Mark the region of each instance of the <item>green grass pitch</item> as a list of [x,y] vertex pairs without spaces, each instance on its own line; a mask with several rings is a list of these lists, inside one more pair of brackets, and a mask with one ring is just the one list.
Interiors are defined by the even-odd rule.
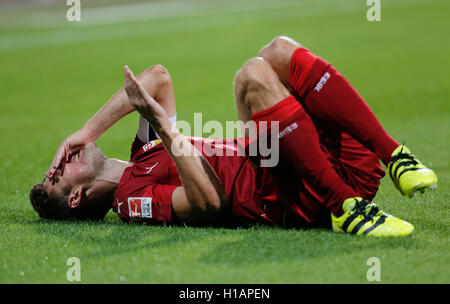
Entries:
[[[79,257],[81,264],[81,283],[371,283],[365,278],[369,267],[366,263],[370,257],[378,257],[381,263],[381,283],[450,283],[449,190],[450,108],[449,95],[450,1],[382,1],[380,22],[367,22],[365,1],[341,1],[267,2],[263,5],[241,1],[243,7],[220,7],[196,14],[180,11],[180,15],[116,23],[83,25],[65,22],[47,27],[25,26],[18,28],[2,25],[0,34],[0,283],[67,283],[68,257]],[[193,112],[202,112],[204,120],[236,120],[232,83],[235,73],[246,60],[257,55],[259,49],[277,35],[291,36],[335,65],[364,97],[390,134],[400,142],[405,142],[422,161],[438,173],[439,189],[410,199],[400,196],[388,178],[384,178],[375,202],[385,211],[414,223],[415,230],[412,236],[399,239],[376,239],[337,234],[327,230],[288,230],[259,226],[248,229],[232,229],[177,227],[153,227],[122,223],[111,211],[103,222],[56,222],[39,219],[28,201],[28,190],[42,178],[62,140],[77,129],[106,102],[122,84],[122,68],[126,63],[136,72],[155,64],[163,64],[169,69],[174,82],[179,119],[193,121]],[[107,156],[128,160],[131,142],[137,128],[137,115],[133,114],[120,121],[97,142]],[[64,19],[66,6],[55,11]]]

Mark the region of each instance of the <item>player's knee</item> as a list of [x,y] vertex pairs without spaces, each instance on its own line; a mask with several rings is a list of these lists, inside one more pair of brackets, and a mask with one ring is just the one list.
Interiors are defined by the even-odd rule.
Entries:
[[277,77],[270,65],[264,58],[260,57],[256,57],[247,61],[243,66],[238,72],[235,78],[235,85],[245,86],[246,88],[251,87],[254,89],[256,88],[260,88],[269,86]]
[[256,57],[247,61],[243,66],[237,73],[234,81],[235,95],[237,102],[252,102],[253,99],[246,98],[246,95],[256,91],[269,91],[275,88],[276,84],[279,80],[276,74],[273,70],[270,65],[264,58],[260,57]]

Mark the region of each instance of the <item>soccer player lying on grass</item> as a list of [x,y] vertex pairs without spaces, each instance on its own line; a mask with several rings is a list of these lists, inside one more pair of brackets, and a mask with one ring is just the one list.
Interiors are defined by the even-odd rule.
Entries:
[[[381,211],[372,201],[384,172],[378,160],[386,165],[394,184],[401,193],[411,196],[416,192],[438,185],[436,175],[415,158],[406,147],[393,140],[385,131],[365,102],[347,81],[328,63],[289,38],[278,37],[262,49],[258,57],[248,61],[236,75],[234,87],[238,116],[241,121],[267,122],[279,121],[279,133],[258,131],[257,141],[264,136],[279,136],[279,164],[272,168],[260,166],[262,157],[239,156],[236,152],[243,145],[247,152],[256,138],[213,140],[183,137],[173,125],[176,111],[172,84],[167,70],[161,66],[151,67],[135,78],[130,70],[125,66],[124,87],[78,131],[67,138],[60,146],[43,182],[36,185],[30,192],[30,201],[41,217],[57,219],[77,218],[84,219],[102,219],[111,207],[124,221],[138,221],[150,223],[207,221],[211,223],[230,222],[241,219],[285,226],[316,227],[331,226],[334,231],[377,236],[406,236],[413,231],[413,225]],[[140,128],[133,144],[130,163],[106,158],[94,143],[107,129],[124,116],[136,109],[141,115]],[[235,152],[218,157],[192,148],[197,141],[208,142],[207,147],[221,146]]]

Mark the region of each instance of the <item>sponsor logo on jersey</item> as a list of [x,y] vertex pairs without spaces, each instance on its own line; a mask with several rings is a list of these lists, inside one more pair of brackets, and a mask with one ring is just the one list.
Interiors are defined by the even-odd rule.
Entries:
[[128,203],[129,213],[130,219],[152,218],[152,198],[150,197],[129,197],[128,199]]
[[295,122],[285,128],[284,130],[279,133],[279,138],[281,138],[286,135],[290,133],[296,129],[298,128],[297,122],[296,124]]
[[321,78],[317,84],[316,85],[314,89],[315,91],[319,92],[325,84],[327,81],[331,76],[327,71]]
[[157,145],[161,143],[162,141],[158,139],[159,140],[154,140],[150,142],[149,142],[142,147],[144,151],[145,152],[146,152]]

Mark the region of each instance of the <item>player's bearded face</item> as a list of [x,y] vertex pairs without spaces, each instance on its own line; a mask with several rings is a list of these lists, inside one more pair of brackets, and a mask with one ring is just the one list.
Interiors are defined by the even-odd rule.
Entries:
[[45,186],[48,193],[53,192],[64,195],[69,194],[72,188],[81,185],[88,186],[102,170],[106,158],[99,148],[93,143],[89,143],[77,153],[72,155],[68,161],[60,166],[56,171],[53,178],[50,180],[46,179]]

